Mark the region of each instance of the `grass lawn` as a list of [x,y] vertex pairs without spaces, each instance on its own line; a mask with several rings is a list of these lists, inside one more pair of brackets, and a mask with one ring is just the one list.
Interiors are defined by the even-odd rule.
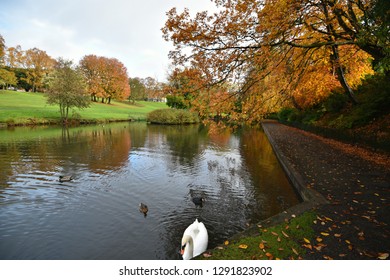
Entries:
[[[41,93],[26,93],[0,90],[0,123],[6,123],[10,125],[19,125],[35,123],[58,123],[60,120],[59,106],[47,105],[45,95]],[[123,102],[112,101],[112,104],[92,103],[90,107],[82,110],[74,109],[74,117],[88,122],[102,122],[124,120],[146,120],[147,113],[157,109],[167,108],[166,103],[152,102],[138,102],[134,105]],[[69,116],[72,117],[72,111]]]
[[271,227],[262,227],[258,229],[258,234],[246,236],[231,241],[227,240],[225,243],[210,251],[206,255],[202,255],[196,259],[227,260],[254,260],[289,259],[299,259],[305,252],[308,247],[320,249],[319,246],[323,246],[321,237],[316,237],[312,228],[313,221],[315,221],[317,217],[315,212],[309,211],[295,218],[278,225]]

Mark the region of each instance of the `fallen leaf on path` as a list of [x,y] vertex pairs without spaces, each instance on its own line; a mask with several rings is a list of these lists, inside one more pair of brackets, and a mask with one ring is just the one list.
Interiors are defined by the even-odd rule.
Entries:
[[335,237],[341,237],[341,234],[334,234]]
[[310,240],[306,239],[308,238],[303,238],[306,243],[310,244]]
[[248,247],[248,245],[244,244],[240,244],[238,247],[241,249],[247,249]]
[[259,245],[260,250],[261,249],[264,249],[265,247],[264,243],[261,242]]
[[329,233],[323,232],[321,232],[321,235],[325,236],[329,236]]
[[289,236],[283,231],[281,231],[283,235],[287,238],[289,238]]
[[303,244],[302,246],[307,248],[311,250],[312,250],[312,245],[310,244]]
[[389,257],[389,253],[379,253],[378,255],[378,259],[380,259],[384,260],[388,258]]
[[278,233],[274,232],[271,232],[271,234],[275,235],[273,236],[278,236]]
[[291,248],[293,252],[297,255],[299,255],[297,251],[296,252],[296,248],[295,250],[293,247]]
[[324,246],[320,245],[316,246],[313,247],[318,251],[321,251]]

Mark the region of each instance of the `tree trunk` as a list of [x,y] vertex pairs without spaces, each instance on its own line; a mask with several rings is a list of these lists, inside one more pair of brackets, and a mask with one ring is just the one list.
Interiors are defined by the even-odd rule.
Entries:
[[[353,91],[348,84],[345,78],[344,71],[341,64],[340,63],[340,59],[337,45],[332,45],[332,51],[331,60],[336,71],[338,79],[344,90],[347,95],[352,102],[353,104],[357,104],[357,101],[355,95]],[[329,40],[330,42],[334,42],[335,33],[336,33],[329,16],[327,4],[329,4],[325,1],[321,1],[325,18],[327,23],[326,24],[327,31],[329,35]]]
[[354,105],[358,103],[355,95],[352,89],[349,85],[345,78],[344,71],[341,64],[340,65],[340,60],[338,51],[338,47],[334,44],[332,47],[332,52],[333,52],[332,56],[332,60],[334,67],[335,67],[338,79],[344,90],[347,95]]

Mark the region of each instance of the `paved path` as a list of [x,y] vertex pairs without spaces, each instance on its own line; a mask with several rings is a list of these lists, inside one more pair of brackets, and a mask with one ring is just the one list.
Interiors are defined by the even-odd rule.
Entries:
[[306,202],[313,201],[312,206],[318,214],[318,218],[314,227],[318,240],[312,240],[313,250],[307,249],[306,259],[371,259],[386,258],[390,252],[390,213],[389,209],[390,195],[390,156],[378,154],[349,145],[317,136],[273,121],[265,121],[263,126],[276,153],[297,187],[304,193]]

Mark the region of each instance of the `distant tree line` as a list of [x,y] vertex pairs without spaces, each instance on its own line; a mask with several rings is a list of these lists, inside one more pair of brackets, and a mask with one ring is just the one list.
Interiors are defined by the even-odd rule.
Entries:
[[[80,61],[78,65],[71,65],[71,69],[76,70],[83,77],[87,89],[86,93],[90,96],[91,101],[96,102],[110,103],[112,99],[121,100],[126,100],[134,102],[138,100],[161,100],[164,96],[164,88],[165,84],[160,82],[156,79],[150,77],[144,78],[130,78],[123,63],[116,59],[93,55],[86,55]],[[19,45],[15,47],[6,47],[5,41],[0,33],[0,89],[14,88],[30,92],[45,92],[49,91],[51,75],[58,68],[58,64],[70,66],[68,61],[66,64],[62,58],[54,59],[48,55],[45,51],[35,48],[24,50]]]

